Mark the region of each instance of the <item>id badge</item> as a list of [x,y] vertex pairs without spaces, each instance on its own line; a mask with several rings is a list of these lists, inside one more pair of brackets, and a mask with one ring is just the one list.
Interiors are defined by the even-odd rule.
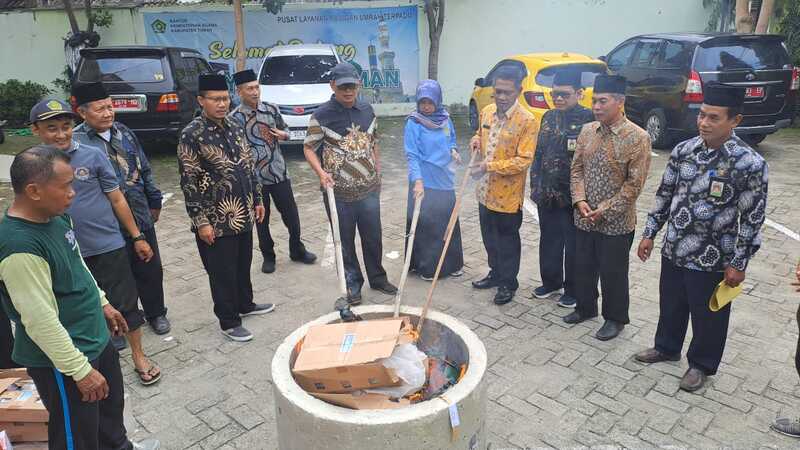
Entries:
[[728,180],[724,178],[716,176],[712,176],[710,180],[709,196],[717,199],[722,197],[724,192],[725,186]]
[[568,138],[567,141],[567,151],[571,153],[575,152],[577,148],[577,139],[575,138]]

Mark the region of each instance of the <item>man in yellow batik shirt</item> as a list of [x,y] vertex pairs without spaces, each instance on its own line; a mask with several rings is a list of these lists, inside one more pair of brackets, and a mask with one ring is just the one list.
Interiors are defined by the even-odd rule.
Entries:
[[495,104],[488,105],[481,113],[479,129],[471,141],[472,150],[480,152],[480,160],[470,167],[472,176],[478,180],[477,193],[479,204],[479,215],[482,238],[487,252],[490,271],[486,277],[471,284],[478,289],[498,288],[494,301],[498,305],[505,304],[511,301],[518,286],[517,276],[519,271],[521,251],[520,229],[522,222],[522,209],[527,171],[533,160],[538,130],[538,126],[533,115],[518,104],[517,99],[520,95],[523,76],[519,71],[508,69],[499,71],[494,80]]

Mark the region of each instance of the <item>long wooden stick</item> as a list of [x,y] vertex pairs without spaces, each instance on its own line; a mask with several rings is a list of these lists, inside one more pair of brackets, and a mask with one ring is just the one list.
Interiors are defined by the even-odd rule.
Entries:
[[331,220],[332,230],[335,252],[338,279],[340,292],[344,298],[347,298],[347,291],[343,261],[341,245],[339,223],[334,192],[333,188],[329,187],[326,187]]
[[464,193],[470,177],[470,169],[478,153],[477,151],[472,151],[471,157],[458,192],[456,198],[455,202],[446,231],[444,245],[434,276],[428,292],[425,306],[419,320],[417,327],[417,332],[421,337],[423,323],[427,315],[432,302],[433,293],[438,281],[441,269],[443,265],[446,255],[459,214]]
[[415,236],[415,232],[418,220],[420,214],[422,198],[416,197],[414,203],[414,207],[412,217],[406,248],[403,272],[402,272],[395,301],[394,318],[400,317],[399,316],[400,307],[405,284],[410,266],[411,258]]

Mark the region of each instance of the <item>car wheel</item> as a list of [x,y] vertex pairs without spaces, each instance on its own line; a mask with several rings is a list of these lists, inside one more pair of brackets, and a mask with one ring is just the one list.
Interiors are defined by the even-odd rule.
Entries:
[[748,144],[752,146],[755,146],[759,144],[765,140],[766,136],[765,134],[749,134],[745,135],[742,135],[741,138]]
[[478,129],[479,125],[479,116],[477,106],[475,102],[471,101],[469,105],[469,125],[473,131]]
[[645,128],[651,139],[652,146],[656,148],[664,148],[669,146],[671,142],[670,134],[668,130],[665,116],[662,110],[658,109],[652,109],[647,115],[644,124],[645,124]]

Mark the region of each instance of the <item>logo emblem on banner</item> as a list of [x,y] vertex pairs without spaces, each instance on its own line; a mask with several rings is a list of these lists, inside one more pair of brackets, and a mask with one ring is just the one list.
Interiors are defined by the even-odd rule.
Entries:
[[157,19],[150,24],[152,28],[155,33],[162,34],[166,32],[167,28],[167,24],[161,20]]

